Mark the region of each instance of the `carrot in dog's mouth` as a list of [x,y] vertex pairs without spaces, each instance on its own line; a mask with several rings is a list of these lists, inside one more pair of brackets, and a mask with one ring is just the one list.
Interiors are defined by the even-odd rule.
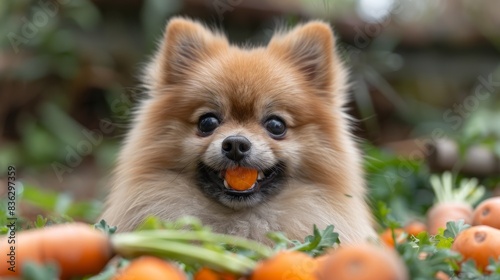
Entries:
[[223,173],[224,186],[229,189],[240,191],[244,191],[249,190],[257,186],[257,180],[264,178],[263,172],[258,170],[244,167],[237,167],[235,168],[229,169],[224,172]]
[[222,194],[226,195],[228,199],[236,198],[241,201],[247,197],[260,193],[259,197],[271,194],[276,193],[279,188],[285,179],[284,171],[285,167],[283,163],[279,163],[267,169],[263,169],[252,166],[246,166],[236,165],[229,166],[223,169],[214,169],[207,165],[201,163],[198,167],[198,179],[203,191],[208,195],[217,198]]

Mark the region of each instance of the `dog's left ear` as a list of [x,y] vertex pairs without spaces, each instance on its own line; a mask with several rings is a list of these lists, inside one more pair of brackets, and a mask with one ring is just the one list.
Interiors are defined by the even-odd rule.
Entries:
[[274,36],[271,40],[268,46],[269,50],[277,55],[282,56],[296,66],[298,70],[302,72],[306,79],[316,88],[320,90],[331,91],[335,79],[334,70],[334,63],[340,64],[334,52],[334,39],[332,31],[328,24],[318,21],[313,21],[295,28],[289,32],[283,35]]

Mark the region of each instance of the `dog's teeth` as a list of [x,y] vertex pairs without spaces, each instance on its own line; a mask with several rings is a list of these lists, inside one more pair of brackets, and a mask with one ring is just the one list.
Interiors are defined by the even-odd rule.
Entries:
[[258,180],[265,178],[264,177],[264,175],[262,171],[259,171],[258,176]]
[[224,180],[223,183],[225,187],[225,188],[230,189],[230,188],[226,180]]

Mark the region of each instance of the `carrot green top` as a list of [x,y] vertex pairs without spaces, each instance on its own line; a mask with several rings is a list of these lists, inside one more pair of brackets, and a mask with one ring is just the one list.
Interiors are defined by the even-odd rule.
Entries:
[[458,187],[455,187],[454,179],[450,172],[444,172],[440,178],[438,175],[431,176],[430,181],[431,184],[436,196],[436,203],[453,202],[465,203],[472,206],[478,202],[483,196],[485,192],[484,186],[478,185],[478,180],[475,178],[466,179],[462,179]]

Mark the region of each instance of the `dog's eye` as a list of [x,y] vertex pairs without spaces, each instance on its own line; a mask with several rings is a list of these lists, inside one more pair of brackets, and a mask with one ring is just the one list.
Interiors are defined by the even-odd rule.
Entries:
[[218,118],[213,114],[206,114],[202,116],[201,116],[198,123],[198,128],[201,133],[203,136],[207,136],[211,134],[220,124],[220,122]]
[[285,124],[284,121],[279,118],[274,116],[266,120],[264,124],[265,128],[266,128],[273,138],[280,139],[284,137],[287,129]]

